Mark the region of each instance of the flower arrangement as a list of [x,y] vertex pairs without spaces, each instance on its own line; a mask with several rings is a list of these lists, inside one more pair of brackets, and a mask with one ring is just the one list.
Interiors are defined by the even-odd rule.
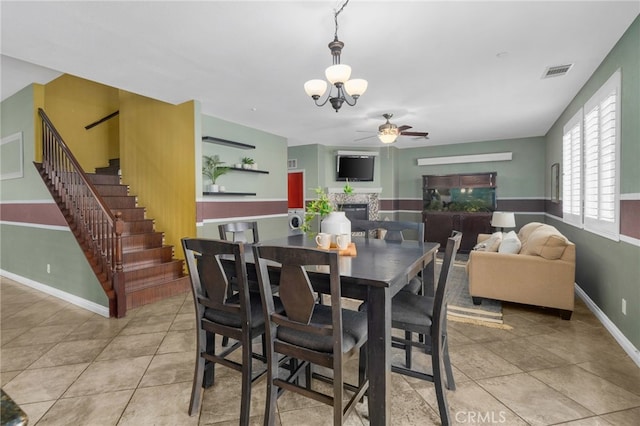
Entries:
[[[323,188],[319,187],[314,189],[316,196],[316,198],[307,204],[303,223],[300,229],[305,233],[311,231],[311,222],[316,215],[320,215],[320,221],[326,216],[334,210],[334,206]],[[354,189],[347,181],[343,188],[342,199],[344,201],[348,195],[352,194]],[[335,210],[339,210],[339,206],[344,203],[336,204]]]

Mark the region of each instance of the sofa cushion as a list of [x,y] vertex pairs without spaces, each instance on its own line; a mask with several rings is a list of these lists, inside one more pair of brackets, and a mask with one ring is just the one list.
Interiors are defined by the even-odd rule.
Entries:
[[522,245],[515,231],[510,231],[504,236],[498,250],[499,253],[503,253],[518,254],[520,251]]
[[482,251],[493,252],[497,252],[502,241],[503,237],[503,232],[495,232],[487,239],[481,242],[474,246],[473,250]]
[[526,243],[531,233],[533,232],[540,227],[545,225],[544,223],[536,222],[530,222],[522,227],[518,233],[518,237],[520,240],[523,246],[527,244]]
[[569,243],[567,238],[560,233],[555,227],[548,225],[544,225],[544,226],[536,228],[529,236],[525,244],[523,245],[521,253],[527,255],[535,255],[540,256],[546,259],[553,260],[559,259],[563,254],[565,249]]

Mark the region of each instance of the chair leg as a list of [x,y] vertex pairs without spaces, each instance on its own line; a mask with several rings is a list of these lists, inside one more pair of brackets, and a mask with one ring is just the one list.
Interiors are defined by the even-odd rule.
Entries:
[[191,398],[189,408],[189,415],[192,416],[198,413],[200,408],[200,403],[201,399],[203,378],[204,370],[204,359],[198,352],[195,368],[193,381],[192,388]]
[[[207,388],[213,386],[215,378],[214,376],[215,370],[214,372],[215,364],[212,362],[205,360],[204,367],[204,387]],[[215,354],[215,334],[208,332],[204,332],[206,336],[205,339],[205,352],[211,354]]]
[[448,340],[446,334],[443,338],[443,359],[447,380],[447,389],[454,391],[456,387],[454,378],[448,350]]
[[250,337],[244,335],[242,349],[242,370],[241,397],[240,424],[242,426],[249,426],[251,396],[252,378],[252,350]]
[[265,408],[264,421],[264,426],[273,426],[275,423],[275,409],[277,401],[277,386],[274,385],[274,381],[278,376],[278,363],[272,347],[273,343],[267,344],[272,346],[268,347],[267,362],[267,388]]
[[223,347],[227,347],[229,342],[229,338],[225,336],[223,336],[222,341],[222,343],[221,343]]
[[[405,365],[407,369],[411,369],[412,367],[412,346],[409,344],[405,344]],[[406,331],[405,332],[405,338],[407,341],[411,341],[412,337],[412,332]]]
[[[445,388],[443,381],[442,369],[443,367],[442,351],[441,344],[434,341],[432,344],[433,351],[432,356],[432,366],[434,383],[441,422],[442,426],[448,426],[451,424]],[[434,340],[438,338],[436,337],[431,339]]]

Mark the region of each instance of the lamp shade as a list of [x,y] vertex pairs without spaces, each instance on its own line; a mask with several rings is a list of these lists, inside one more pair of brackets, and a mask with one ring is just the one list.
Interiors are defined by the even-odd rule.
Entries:
[[366,90],[368,86],[367,80],[361,79],[352,79],[345,82],[345,89],[348,94],[353,97],[358,97],[363,94]]
[[511,228],[515,227],[515,216],[513,212],[503,212],[495,211],[492,216],[491,225],[496,228]]
[[341,64],[337,64],[329,67],[325,70],[325,74],[327,79],[331,84],[340,83],[344,83],[348,81],[350,77],[351,73],[351,68],[349,65]]
[[393,131],[382,131],[378,133],[378,137],[381,142],[387,144],[389,144],[395,142],[398,136],[398,133]]
[[319,97],[323,96],[327,88],[327,81],[318,79],[308,80],[304,85],[304,89],[308,96],[312,97],[316,96]]

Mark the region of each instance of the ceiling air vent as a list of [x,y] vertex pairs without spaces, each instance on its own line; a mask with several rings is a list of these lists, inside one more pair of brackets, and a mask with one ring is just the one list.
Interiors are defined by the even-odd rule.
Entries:
[[288,169],[296,169],[297,167],[297,159],[288,159],[287,165],[288,163]]
[[568,65],[564,65],[548,67],[544,73],[542,78],[548,78],[562,76],[568,73],[568,71],[572,68],[573,64],[566,64]]

